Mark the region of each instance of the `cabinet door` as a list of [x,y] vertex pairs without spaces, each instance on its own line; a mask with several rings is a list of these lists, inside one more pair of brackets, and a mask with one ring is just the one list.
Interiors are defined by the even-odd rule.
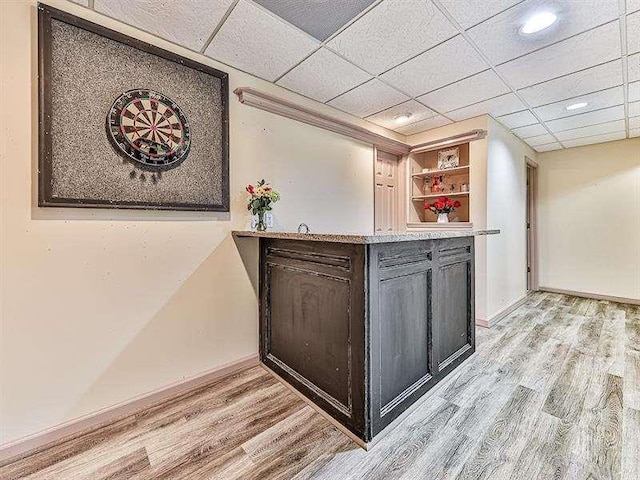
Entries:
[[474,297],[473,272],[473,239],[457,239],[440,244],[437,250],[437,302],[434,337],[437,368],[439,373],[446,373],[474,352],[475,346],[475,326],[473,308]]
[[432,300],[433,294],[432,243],[422,241],[371,246],[371,288],[370,292],[371,346],[370,354],[372,435],[376,434],[403,412],[430,387],[433,376],[432,341]]
[[260,352],[262,362],[356,434],[363,437],[365,428],[364,363],[364,246],[322,242],[261,239],[261,311]]

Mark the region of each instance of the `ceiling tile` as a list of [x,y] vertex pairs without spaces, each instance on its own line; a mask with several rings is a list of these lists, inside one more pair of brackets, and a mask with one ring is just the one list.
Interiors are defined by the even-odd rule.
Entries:
[[621,59],[611,62],[574,73],[526,88],[519,91],[524,100],[534,107],[551,103],[577,96],[609,88],[623,84],[623,75]]
[[484,0],[480,2],[476,0],[440,0],[440,2],[463,29],[467,29],[497,14],[522,1],[523,0]]
[[632,54],[640,52],[640,11],[630,15],[628,15],[626,19],[627,25],[627,53]]
[[437,115],[438,116],[407,125],[395,129],[396,132],[406,135],[411,135],[432,129],[437,128],[441,126],[453,123],[445,117]]
[[383,79],[414,96],[418,96],[489,68],[471,46],[462,36],[458,36],[446,42],[381,75]]
[[411,116],[408,120],[408,122],[414,123],[418,121],[431,118],[437,115],[435,112],[414,100],[411,100],[365,118],[367,120],[389,129],[397,129],[403,125],[397,123],[394,119],[395,116],[407,113],[411,114]]
[[[582,0],[575,1],[559,0],[527,0],[515,6],[469,30],[468,34],[494,65],[499,64],[555,43],[618,18],[618,0],[602,0],[586,2]],[[541,11],[550,12],[556,14],[558,18],[553,25],[539,34],[523,35],[519,30],[531,16]]]
[[525,141],[528,144],[533,147],[546,144],[552,143],[556,141],[553,135],[546,133],[545,134],[527,138]]
[[509,128],[517,128],[534,124],[539,122],[532,113],[528,110],[518,112],[496,118],[504,125]]
[[423,103],[440,112],[446,112],[466,106],[494,97],[507,93],[509,89],[491,69],[447,86],[424,95],[417,99]]
[[535,150],[540,153],[549,151],[561,149],[563,148],[561,144],[557,142],[553,142],[548,144],[540,145],[534,147]]
[[[619,86],[613,88],[581,96],[536,108],[532,110],[544,121],[571,116],[618,105],[624,104],[624,86]],[[587,106],[578,110],[567,110],[566,107],[579,102],[588,102]]]
[[371,79],[370,75],[332,52],[322,48],[305,60],[279,80],[277,84],[319,101],[325,102]]
[[163,2],[160,9],[157,0],[95,0],[94,7],[96,11],[117,19],[131,25],[145,30],[153,34],[196,51],[200,51],[216,27],[227,11],[233,0],[224,0],[213,2],[205,0],[183,0],[179,2]]
[[308,55],[320,44],[284,21],[243,0],[240,0],[205,52],[207,56],[228,64],[247,72],[272,81],[284,73]]
[[630,129],[629,133],[629,137],[631,138],[640,137],[640,128],[635,128],[637,129]]
[[489,114],[493,116],[498,116],[506,114],[526,108],[514,93],[511,93],[501,96],[446,113],[448,117],[456,121],[460,121],[466,119],[485,114]]
[[640,128],[640,117],[634,117],[629,119],[629,128],[632,129]]
[[546,122],[547,127],[552,131],[555,132],[608,122],[625,118],[624,107],[621,105],[587,113],[559,119]]
[[568,148],[601,143],[612,141],[626,139],[626,132],[618,132],[616,133],[610,133],[601,135],[597,135],[573,140],[562,141],[563,145]]
[[381,73],[453,36],[457,33],[453,26],[440,11],[428,0],[387,0],[372,9],[330,41],[328,46],[371,73],[377,74]]
[[409,100],[407,96],[390,87],[377,79],[373,79],[368,82],[345,93],[329,102],[328,104],[359,117],[364,117],[381,111],[390,107]]
[[458,36],[389,71],[380,77],[411,95],[416,96],[429,92],[486,69],[487,65],[480,59],[475,51],[464,38]]
[[321,41],[325,40],[372,4],[376,0],[349,0],[337,2],[333,0],[316,0],[312,1],[302,0],[253,0],[257,3],[304,31]]
[[640,10],[640,0],[626,0],[626,9],[627,13],[630,13],[635,11]]
[[498,66],[498,70],[513,87],[518,89],[548,80],[615,59],[620,57],[621,53],[619,23],[616,21],[560,42]]
[[547,131],[542,124],[535,124],[534,125],[530,125],[522,127],[517,128],[512,130],[512,133],[523,139],[535,136],[543,135],[547,133]]
[[81,5],[87,7],[88,5],[88,0],[70,0],[73,2]]
[[616,120],[616,121],[593,125],[580,128],[562,131],[555,134],[556,138],[561,141],[570,140],[591,136],[616,132],[625,131],[625,120]]
[[640,53],[633,55],[628,57],[628,82],[640,81]]
[[629,109],[628,112],[629,117],[631,117],[640,116],[640,102],[634,102],[628,104]]
[[635,83],[630,83],[628,86],[628,101],[632,102],[635,101],[640,101],[640,82],[633,82]]

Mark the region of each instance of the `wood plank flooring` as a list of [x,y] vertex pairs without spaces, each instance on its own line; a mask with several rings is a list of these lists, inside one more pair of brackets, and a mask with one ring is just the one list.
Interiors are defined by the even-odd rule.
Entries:
[[419,408],[367,453],[258,366],[161,405],[144,411],[97,430],[0,467],[1,480],[23,479],[244,479],[404,479],[517,480],[552,479],[611,479],[640,480],[640,307],[547,293],[532,294],[526,303],[493,329],[478,328],[478,353],[441,384]]

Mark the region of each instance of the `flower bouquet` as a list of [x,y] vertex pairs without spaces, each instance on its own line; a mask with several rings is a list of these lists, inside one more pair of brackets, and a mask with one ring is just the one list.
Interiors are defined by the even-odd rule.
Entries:
[[438,216],[437,221],[439,223],[445,223],[449,222],[448,214],[454,211],[462,205],[458,200],[454,201],[447,197],[441,196],[434,203],[425,202],[424,209],[432,212]]
[[249,195],[247,209],[252,212],[252,214],[258,216],[258,222],[256,228],[257,231],[265,231],[266,229],[264,218],[265,213],[272,210],[272,204],[276,202],[280,199],[280,194],[262,179],[255,185],[249,184],[246,188],[246,190]]

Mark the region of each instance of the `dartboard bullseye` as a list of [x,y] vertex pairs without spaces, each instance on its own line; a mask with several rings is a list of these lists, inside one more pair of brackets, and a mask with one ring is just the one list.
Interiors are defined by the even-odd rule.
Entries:
[[108,137],[117,151],[126,158],[133,160],[146,167],[155,170],[167,170],[177,166],[186,159],[190,148],[190,130],[187,118],[175,102],[160,93],[145,89],[137,89],[125,92],[114,101],[107,117],[107,127]]

